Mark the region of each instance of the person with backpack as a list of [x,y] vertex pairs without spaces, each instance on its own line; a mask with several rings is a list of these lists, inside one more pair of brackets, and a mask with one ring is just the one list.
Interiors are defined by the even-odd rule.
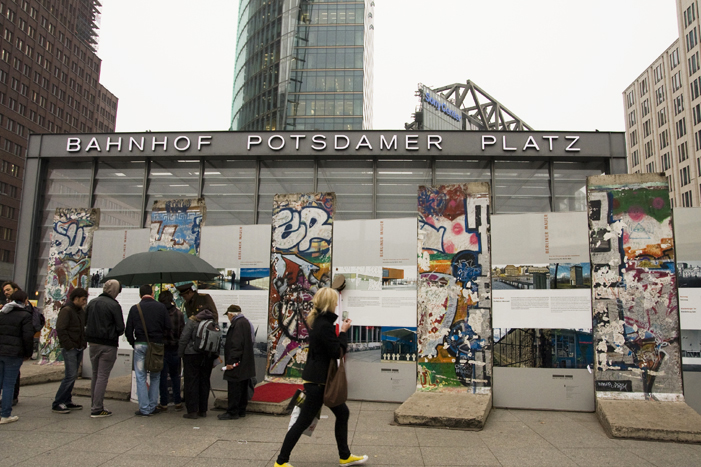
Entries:
[[[45,318],[40,309],[33,306],[27,297],[23,305],[28,312],[32,315],[32,324],[35,332],[33,340],[33,355],[37,351],[39,339],[39,335],[45,323]],[[12,303],[11,295],[15,292],[22,291],[19,285],[11,281],[7,281],[2,284],[2,288],[6,304]],[[20,388],[20,379],[21,373],[18,371],[17,380],[15,386],[12,404],[14,406],[18,404],[18,399]]]
[[161,403],[156,407],[160,410],[164,412],[168,410],[169,397],[167,380],[169,375],[172,382],[172,388],[174,407],[176,411],[180,411],[183,407],[181,397],[181,362],[178,352],[179,340],[184,328],[185,324],[183,313],[178,309],[174,302],[173,294],[168,290],[164,290],[159,294],[158,301],[166,306],[172,324],[172,328],[166,335],[164,339],[164,364],[160,379],[160,397]]
[[190,316],[185,325],[179,341],[178,355],[183,359],[184,389],[184,395],[187,412],[183,417],[189,419],[196,419],[207,415],[210,386],[210,381],[214,360],[218,357],[221,340],[221,331],[215,319],[215,315],[211,310],[204,308],[195,315]]
[[0,413],[0,424],[5,424],[17,421],[19,417],[12,414],[14,387],[18,382],[19,369],[24,361],[32,355],[33,337],[34,333],[31,316],[23,304],[27,301],[27,293],[17,289],[10,297],[10,301],[0,309],[0,387],[2,391],[2,399]]

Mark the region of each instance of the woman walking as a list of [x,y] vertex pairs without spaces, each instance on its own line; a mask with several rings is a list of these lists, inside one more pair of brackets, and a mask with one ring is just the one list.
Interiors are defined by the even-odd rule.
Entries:
[[[308,428],[323,405],[324,391],[329,366],[333,360],[340,358],[347,348],[347,333],[352,321],[346,318],[341,325],[340,334],[336,336],[334,324],[338,317],[334,312],[338,302],[338,293],[333,289],[327,287],[319,290],[313,298],[313,309],[306,318],[309,329],[309,343],[307,359],[302,375],[306,397],[297,420],[287,433],[274,467],[292,467],[288,462],[292,450],[303,433]],[[344,403],[331,409],[336,418],[335,427],[335,434],[341,466],[361,465],[367,461],[367,456],[355,456],[351,454],[347,441],[349,411],[348,406]]]
[[200,417],[206,417],[207,413],[211,374],[214,360],[218,355],[213,353],[205,353],[198,351],[195,347],[195,342],[198,326],[202,321],[215,319],[214,313],[206,308],[195,315],[190,316],[184,328],[179,341],[178,355],[183,359],[184,391],[185,404],[188,412],[182,416],[191,420]]
[[32,314],[25,308],[28,297],[26,292],[17,289],[10,297],[10,301],[0,309],[0,387],[2,391],[2,397],[0,413],[0,424],[5,424],[17,421],[19,417],[11,415],[14,390],[18,373],[23,361],[31,357],[33,350],[34,328],[32,322]]

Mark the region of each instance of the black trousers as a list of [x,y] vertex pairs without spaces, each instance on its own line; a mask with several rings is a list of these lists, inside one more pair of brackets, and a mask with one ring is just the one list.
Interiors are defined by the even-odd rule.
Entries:
[[18,398],[20,387],[20,377],[21,375],[19,371],[18,372],[17,379],[15,383],[14,391],[14,395],[13,400],[17,400]]
[[207,412],[208,408],[208,401],[210,389],[210,381],[213,359],[209,355],[203,354],[184,354],[183,359],[184,393],[185,401],[188,413],[199,412]]
[[[311,424],[314,418],[323,404],[324,385],[305,383],[304,388],[306,395],[305,401],[301,407],[301,411],[297,420],[287,433],[277,460],[277,464],[283,464],[289,461],[290,454],[296,444],[303,433]],[[351,455],[347,441],[349,410],[345,403],[330,409],[334,414],[336,418],[335,427],[335,435],[340,459],[346,459]]]
[[250,379],[239,381],[227,381],[228,385],[228,407],[227,412],[232,415],[240,415],[245,414],[248,401],[248,388]]

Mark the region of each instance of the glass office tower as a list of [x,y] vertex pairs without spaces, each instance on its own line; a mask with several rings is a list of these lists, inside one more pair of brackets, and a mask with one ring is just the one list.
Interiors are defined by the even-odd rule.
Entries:
[[351,130],[372,129],[373,12],[374,1],[302,0],[242,0],[239,15],[234,88],[230,129],[250,131],[277,130]]

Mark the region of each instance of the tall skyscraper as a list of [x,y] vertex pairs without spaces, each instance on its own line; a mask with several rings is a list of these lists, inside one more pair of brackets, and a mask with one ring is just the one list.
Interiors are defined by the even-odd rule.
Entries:
[[669,182],[670,196],[673,206],[686,207],[701,207],[701,98],[701,64],[699,42],[701,30],[697,0],[676,0],[679,37],[664,51],[623,92],[629,173],[664,172]]
[[375,1],[301,0],[295,3],[288,0],[242,0],[240,4],[232,112],[230,129],[251,131],[274,130],[351,130],[372,129],[373,42],[374,32],[373,18]]
[[[0,33],[3,38],[0,49],[0,280],[11,279],[13,262],[24,259],[14,257],[24,166],[28,135],[37,133],[114,132],[118,99],[99,83],[101,60],[96,54],[100,2],[95,0],[0,0]],[[62,207],[58,201],[54,207]]]

